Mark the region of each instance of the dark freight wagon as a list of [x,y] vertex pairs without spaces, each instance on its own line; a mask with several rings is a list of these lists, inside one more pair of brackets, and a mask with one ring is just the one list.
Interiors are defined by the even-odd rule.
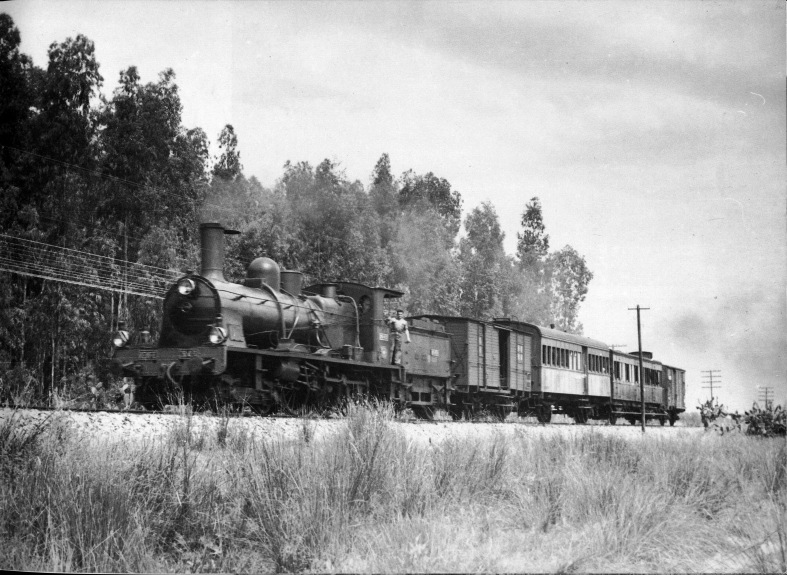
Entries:
[[530,339],[526,334],[492,323],[468,318],[430,315],[417,317],[413,320],[431,320],[443,324],[451,339],[451,378],[453,389],[452,415],[457,418],[463,415],[469,417],[484,408],[503,420],[531,390],[531,362]]

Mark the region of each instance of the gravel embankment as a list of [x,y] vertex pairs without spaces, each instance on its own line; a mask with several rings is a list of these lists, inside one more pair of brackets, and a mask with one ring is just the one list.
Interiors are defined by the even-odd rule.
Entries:
[[[92,412],[46,411],[32,409],[18,410],[3,407],[0,411],[0,424],[14,416],[29,427],[49,419],[63,425],[88,439],[126,442],[130,440],[153,441],[166,438],[177,426],[183,426],[186,416],[171,414],[134,414],[119,412]],[[449,438],[459,440],[496,435],[502,437],[521,435],[536,437],[548,437],[556,434],[571,435],[586,433],[612,434],[637,440],[643,436],[640,427],[626,424],[613,426],[605,425],[580,426],[569,424],[536,425],[511,422],[501,423],[480,423],[438,421],[434,422],[392,422],[411,441],[424,444],[439,442]],[[340,431],[347,424],[341,419],[313,419],[242,417],[229,419],[228,428],[233,431],[241,429],[258,439],[263,438],[293,440],[307,436],[317,441]],[[703,428],[647,426],[645,435],[659,437],[702,436]],[[216,416],[196,414],[190,419],[194,433],[215,434],[226,421]]]

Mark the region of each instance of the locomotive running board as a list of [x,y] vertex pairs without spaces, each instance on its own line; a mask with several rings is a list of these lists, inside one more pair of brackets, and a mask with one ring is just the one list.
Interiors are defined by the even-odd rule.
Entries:
[[350,359],[346,359],[301,352],[281,351],[273,349],[265,350],[237,347],[235,348],[227,348],[227,353],[243,353],[258,356],[263,356],[279,358],[301,359],[306,360],[317,360],[336,364],[367,368],[372,368],[386,370],[399,373],[400,366],[387,364],[361,363],[355,360]]

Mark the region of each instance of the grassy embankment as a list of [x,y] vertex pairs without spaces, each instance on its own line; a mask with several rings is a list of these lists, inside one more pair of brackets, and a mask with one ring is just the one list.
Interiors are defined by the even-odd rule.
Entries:
[[129,441],[108,443],[82,439],[53,418],[47,425],[26,432],[16,418],[0,427],[0,566],[4,569],[119,572],[204,571],[482,572],[605,571],[785,571],[787,567],[787,447],[783,440],[759,440],[743,436],[647,437],[631,440],[587,428],[587,433],[538,437],[525,429],[513,435],[429,444],[409,441],[390,411],[353,408],[341,433],[316,442],[312,422],[304,421],[302,437],[292,441],[253,441],[238,420],[227,420],[209,435],[198,430],[190,416],[183,416],[172,435],[160,442]]

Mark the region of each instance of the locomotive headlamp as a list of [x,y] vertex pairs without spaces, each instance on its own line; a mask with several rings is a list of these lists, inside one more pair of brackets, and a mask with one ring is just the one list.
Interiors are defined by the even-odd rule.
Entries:
[[226,341],[227,337],[227,332],[224,328],[216,326],[211,326],[208,337],[211,344],[218,345]]
[[182,295],[187,296],[193,293],[196,288],[196,286],[193,280],[186,278],[179,280],[177,286],[178,292]]
[[124,321],[119,323],[119,328],[113,336],[112,342],[115,347],[119,349],[126,346],[129,341],[129,332],[125,329],[125,325]]

